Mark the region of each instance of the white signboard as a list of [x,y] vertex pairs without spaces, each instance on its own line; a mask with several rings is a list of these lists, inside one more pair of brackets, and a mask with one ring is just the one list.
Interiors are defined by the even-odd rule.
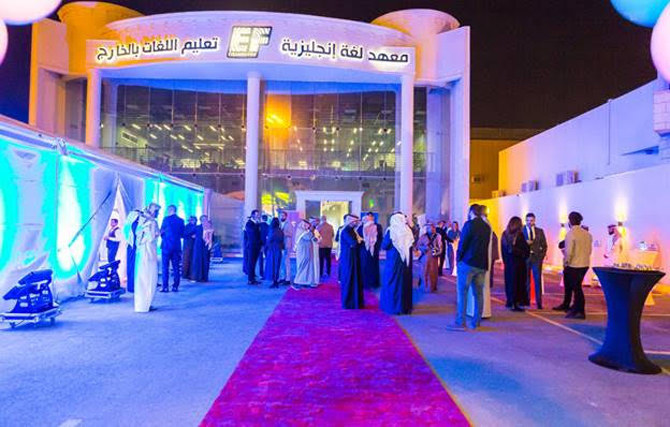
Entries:
[[262,59],[268,61],[287,60],[304,62],[327,61],[343,65],[357,63],[364,67],[371,67],[378,70],[394,72],[412,70],[413,48],[388,46],[377,47],[356,43],[329,41],[321,41],[314,39],[284,37],[272,43],[273,26],[246,26],[234,25],[230,27],[230,33],[224,57],[221,46],[224,42],[219,35],[200,36],[189,38],[170,36],[144,38],[141,42],[133,40],[97,46],[94,57],[96,64],[111,64],[133,62],[145,60],[165,59],[200,58],[213,60],[228,59]]

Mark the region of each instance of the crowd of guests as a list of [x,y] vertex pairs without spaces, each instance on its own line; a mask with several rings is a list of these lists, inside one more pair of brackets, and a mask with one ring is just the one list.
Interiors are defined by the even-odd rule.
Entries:
[[[335,230],[324,215],[321,219],[312,217],[300,220],[296,225],[290,222],[287,212],[281,212],[278,217],[271,218],[255,209],[246,221],[243,232],[243,269],[248,278],[248,285],[260,285],[260,278],[271,282],[270,287],[276,288],[282,285],[290,285],[296,289],[317,287],[321,280],[331,276],[332,254],[335,236]],[[293,250],[296,254],[296,274],[292,276],[290,255]]]
[[[317,287],[321,281],[331,276],[331,258],[334,241],[339,243],[336,256],[339,260],[337,278],[342,290],[342,307],[347,308],[364,308],[364,289],[380,289],[380,307],[389,314],[407,314],[412,311],[413,265],[415,259],[420,267],[418,286],[428,292],[436,292],[439,276],[446,274],[457,276],[457,300],[456,319],[450,329],[465,330],[467,316],[471,317],[470,328],[479,328],[482,317],[490,317],[490,290],[493,286],[493,269],[496,259],[503,258],[506,308],[515,311],[523,311],[531,306],[531,294],[538,309],[543,310],[542,271],[548,248],[545,232],[536,224],[536,217],[532,212],[525,215],[525,224],[518,215],[511,218],[499,239],[489,223],[485,207],[475,204],[470,207],[467,221],[461,230],[457,222],[440,221],[436,223],[418,221],[399,212],[392,214],[385,232],[372,212],[364,214],[362,219],[352,214],[344,215],[344,225],[335,231],[325,217],[301,219],[291,224],[285,211],[276,219],[254,210],[244,226],[244,269],[250,285],[260,285],[259,277],[269,281],[272,288],[287,284],[297,290]],[[568,318],[585,319],[585,306],[582,283],[589,267],[592,244],[591,234],[582,224],[583,218],[577,211],[569,214],[569,231],[559,245],[564,255],[564,301],[552,310],[565,311]],[[613,225],[609,227],[610,238],[606,256],[621,262],[622,245],[618,228]],[[291,275],[291,250],[296,254],[296,273]],[[380,271],[380,250],[386,251],[385,267]]]
[[[153,309],[151,305],[158,285],[160,292],[178,292],[181,278],[198,282],[207,282],[209,278],[209,267],[211,252],[213,245],[213,227],[207,216],[202,214],[199,224],[196,216],[190,216],[187,223],[178,215],[176,206],[170,204],[159,228],[157,220],[161,205],[152,203],[143,210],[135,210],[129,213],[125,223],[127,291],[134,294],[135,312],[147,312]],[[109,263],[115,261],[121,239],[118,219],[112,219],[104,238],[107,249],[107,259]],[[160,237],[162,280],[158,283],[158,241]],[[172,271],[172,284],[170,287],[170,266]]]
[[[506,307],[513,311],[522,311],[530,306],[531,284],[535,295],[536,309],[543,310],[542,296],[543,292],[542,277],[542,270],[548,247],[546,237],[543,230],[536,226],[536,216],[532,213],[528,213],[525,218],[525,226],[520,217],[515,216],[510,219],[500,239],[500,252],[504,266],[504,276],[506,300]],[[466,328],[465,307],[469,290],[473,289],[475,310],[470,326],[473,330],[480,325],[482,310],[485,304],[485,291],[487,286],[492,287],[492,281],[487,283],[486,274],[490,274],[495,255],[491,249],[497,237],[488,223],[484,207],[473,204],[470,209],[468,222],[463,227],[457,253],[458,282],[457,287],[457,315],[451,329],[462,330]],[[582,286],[584,278],[589,268],[593,239],[587,228],[582,225],[583,217],[579,212],[571,212],[568,217],[569,229],[564,239],[558,245],[563,254],[563,272],[564,294],[563,302],[552,310],[567,312],[566,318],[585,319],[585,301]],[[610,243],[608,247],[608,256],[617,256],[621,243],[616,231],[610,225]]]
[[[542,296],[543,292],[542,277],[543,263],[547,253],[548,246],[544,231],[536,225],[536,217],[532,212],[526,215],[525,226],[519,217],[511,217],[501,239],[501,249],[505,270],[505,287],[507,300],[506,304],[511,310],[520,311],[530,306],[531,283],[534,284],[535,303],[538,310],[543,310]],[[552,309],[566,312],[566,318],[585,319],[585,302],[582,287],[584,278],[589,268],[593,239],[587,228],[582,226],[583,216],[577,212],[571,212],[568,217],[569,229],[564,240],[557,243],[563,254],[563,272],[564,298],[561,304]]]
[[[362,218],[352,214],[345,215],[343,219],[344,225],[335,231],[325,216],[320,219],[314,218],[299,219],[296,223],[291,223],[286,212],[281,212],[277,218],[271,218],[254,209],[245,224],[243,234],[243,269],[248,278],[248,285],[261,285],[260,279],[268,281],[273,288],[288,284],[295,290],[318,287],[322,280],[330,278],[333,242],[338,242],[338,250],[335,256],[339,260],[337,278],[342,290],[342,307],[347,308],[362,308],[364,304],[364,289],[380,289],[380,307],[389,314],[408,314],[412,311],[413,261],[418,260],[421,270],[418,284],[428,292],[437,291],[438,279],[444,271],[456,275],[456,250],[461,234],[458,223],[441,221],[436,224],[428,222],[420,225],[416,217],[409,218],[399,211],[390,216],[388,228],[385,232],[372,212],[365,213]],[[380,254],[382,250],[387,252],[383,273],[380,269]],[[291,251],[295,251],[296,273],[291,275]]]

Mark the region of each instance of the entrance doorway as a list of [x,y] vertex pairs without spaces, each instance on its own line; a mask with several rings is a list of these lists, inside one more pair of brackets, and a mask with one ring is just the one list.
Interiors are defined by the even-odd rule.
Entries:
[[334,215],[341,211],[340,220],[345,213],[361,214],[363,192],[359,191],[295,191],[296,201],[296,209],[302,218],[306,218],[310,216],[321,216],[323,211],[327,215],[331,213]]
[[326,216],[328,221],[336,231],[343,223],[343,216],[348,213],[359,215],[361,214],[363,192],[355,191],[296,191],[296,209],[301,218],[317,217]]
[[343,216],[351,211],[351,202],[347,201],[320,201],[320,215],[325,216],[330,224],[337,230],[343,225]]

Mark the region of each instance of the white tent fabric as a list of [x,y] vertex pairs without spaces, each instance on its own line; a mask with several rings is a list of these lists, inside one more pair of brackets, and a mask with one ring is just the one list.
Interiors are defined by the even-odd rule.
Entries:
[[[164,175],[145,167],[103,153],[80,144],[45,135],[22,124],[0,117],[0,228],[0,297],[10,290],[21,277],[31,271],[48,268],[54,271],[54,292],[59,300],[80,295],[84,292],[89,277],[97,267],[99,247],[113,211],[117,193],[120,192],[125,210],[140,208],[152,201],[161,203],[178,204],[182,213],[202,213],[204,192],[201,187]],[[0,310],[11,308],[14,304],[0,299]]]

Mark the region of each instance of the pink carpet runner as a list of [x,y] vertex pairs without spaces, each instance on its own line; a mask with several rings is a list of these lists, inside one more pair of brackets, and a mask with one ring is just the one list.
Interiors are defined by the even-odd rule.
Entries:
[[296,291],[289,289],[247,352],[202,422],[202,426],[243,425],[468,425],[467,419],[443,387],[406,335],[391,317],[379,311],[377,297],[366,292],[367,309],[363,310],[341,310],[339,287],[331,283],[314,289]]

